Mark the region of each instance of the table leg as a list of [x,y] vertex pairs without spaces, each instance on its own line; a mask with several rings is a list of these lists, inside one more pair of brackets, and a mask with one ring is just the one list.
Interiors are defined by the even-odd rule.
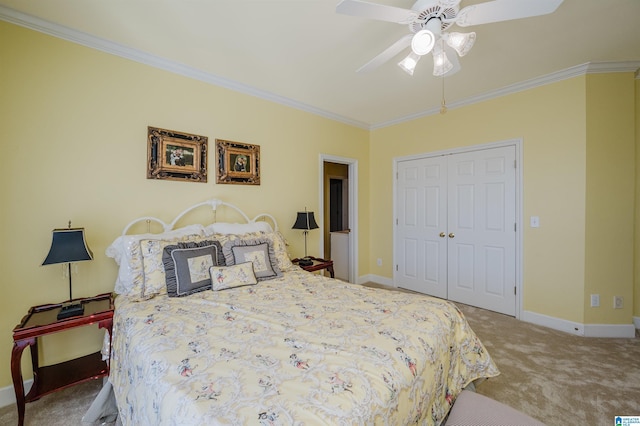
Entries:
[[25,410],[25,399],[24,384],[21,369],[21,360],[23,351],[27,346],[35,344],[35,338],[32,338],[14,342],[11,357],[11,370],[18,412],[18,426],[22,426],[24,424]]
[[110,318],[109,319],[102,321],[98,323],[98,328],[106,329],[106,330],[109,334],[109,346],[108,350],[109,350],[107,362],[108,373],[110,374],[111,355],[112,349],[113,324],[113,320],[114,319]]
[[332,264],[331,266],[327,267],[328,272],[329,271],[331,278],[335,278],[334,269]]

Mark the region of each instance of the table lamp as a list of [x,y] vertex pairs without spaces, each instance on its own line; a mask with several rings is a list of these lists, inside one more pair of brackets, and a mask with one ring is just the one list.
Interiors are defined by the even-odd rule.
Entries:
[[307,235],[309,230],[319,228],[315,220],[313,212],[308,212],[305,207],[305,212],[298,212],[297,217],[292,229],[298,229],[304,231],[305,244],[305,257],[297,263],[301,266],[308,266],[313,264],[313,262],[307,255]]
[[71,223],[70,221],[67,229],[54,229],[52,232],[52,244],[49,252],[42,264],[45,265],[66,263],[68,268],[69,284],[69,302],[65,303],[58,314],[57,319],[59,320],[71,317],[83,315],[84,311],[84,306],[80,303],[73,303],[72,290],[72,278],[71,263],[81,261],[92,260],[93,256],[91,251],[87,245],[85,239],[84,228],[71,228]]

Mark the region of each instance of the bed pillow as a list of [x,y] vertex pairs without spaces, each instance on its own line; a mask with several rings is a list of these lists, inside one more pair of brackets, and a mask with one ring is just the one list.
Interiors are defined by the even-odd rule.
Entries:
[[[164,251],[167,246],[174,245],[179,241],[173,240],[149,239],[140,240],[140,244],[143,261],[143,272],[144,282],[142,294],[142,298],[146,300],[160,294],[166,294],[167,290],[165,269],[164,264]],[[217,252],[216,265],[224,265],[225,261],[221,246],[219,242],[202,236],[192,237],[180,242],[185,243],[198,243],[205,242],[205,245],[212,244],[217,245]]]
[[231,234],[245,234],[255,232],[272,232],[271,226],[266,221],[256,221],[258,222],[242,223],[214,223],[205,227],[205,235],[222,234],[226,235]]
[[287,251],[287,244],[285,239],[283,235],[278,231],[267,234],[267,238],[269,238],[272,240],[274,252],[278,263],[278,265],[281,271],[289,271],[295,269],[299,269],[291,261]]
[[212,266],[210,269],[210,274],[212,281],[212,290],[217,291],[232,288],[250,285],[254,285],[258,282],[254,273],[253,264],[252,262],[246,262],[228,266]]
[[209,289],[212,284],[211,277],[209,269],[213,266],[217,266],[220,248],[219,243],[212,241],[203,241],[198,243],[193,242],[187,243],[180,243],[173,245],[169,245],[164,248],[163,258],[166,280],[166,286],[168,297],[182,297]]
[[114,290],[117,294],[121,294],[138,298],[143,294],[143,287],[144,283],[142,257],[140,246],[140,240],[151,238],[176,241],[197,236],[204,236],[204,226],[197,224],[158,234],[146,233],[148,234],[123,235],[118,237],[106,250],[106,255],[114,259],[119,266],[118,276],[117,277]]
[[270,239],[264,238],[257,238],[255,239],[234,239],[222,244],[223,251],[227,265],[233,265],[250,261],[253,263],[253,270],[258,281],[262,281],[272,279],[283,275],[278,266]]
[[242,240],[268,239],[272,245],[273,250],[273,254],[277,262],[279,269],[283,272],[298,269],[291,261],[287,251],[287,243],[282,234],[278,231],[272,232],[256,231],[251,233],[241,234],[214,234],[213,236],[216,240],[220,241],[223,246],[229,241]]

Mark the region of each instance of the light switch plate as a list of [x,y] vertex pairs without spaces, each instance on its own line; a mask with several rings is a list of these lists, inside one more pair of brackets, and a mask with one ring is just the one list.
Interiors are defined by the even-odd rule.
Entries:
[[530,219],[530,226],[533,228],[538,228],[540,225],[540,221],[538,216],[531,216]]

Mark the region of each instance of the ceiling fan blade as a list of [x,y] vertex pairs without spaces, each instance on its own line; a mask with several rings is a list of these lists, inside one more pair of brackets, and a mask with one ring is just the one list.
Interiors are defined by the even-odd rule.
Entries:
[[555,11],[564,0],[496,0],[465,7],[458,14],[456,18],[456,25],[463,27],[524,18],[543,15],[551,13]]
[[415,11],[408,9],[356,0],[342,0],[336,7],[336,12],[341,14],[385,21],[403,24],[408,24],[412,22],[416,19],[417,15]]
[[358,69],[356,72],[364,73],[372,71],[384,63],[388,61],[410,45],[413,34],[407,34],[401,38],[367,63]]

